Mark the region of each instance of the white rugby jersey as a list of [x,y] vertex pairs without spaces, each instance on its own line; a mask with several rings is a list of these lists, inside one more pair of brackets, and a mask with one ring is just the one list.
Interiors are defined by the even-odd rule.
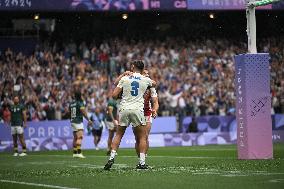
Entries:
[[142,111],[143,111],[144,105],[144,94],[147,88],[152,86],[152,80],[149,78],[144,76],[139,73],[135,73],[131,76],[126,76],[122,77],[117,86],[118,87],[123,89],[122,98],[121,102],[120,103],[120,109],[138,109]]

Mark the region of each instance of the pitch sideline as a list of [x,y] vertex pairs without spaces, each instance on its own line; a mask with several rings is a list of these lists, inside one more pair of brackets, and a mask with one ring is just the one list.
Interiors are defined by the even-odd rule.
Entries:
[[79,188],[73,188],[61,186],[54,185],[40,184],[36,183],[22,182],[10,180],[0,180],[0,182],[5,183],[19,184],[24,185],[35,186],[39,186],[47,188],[51,188],[64,189],[81,189]]

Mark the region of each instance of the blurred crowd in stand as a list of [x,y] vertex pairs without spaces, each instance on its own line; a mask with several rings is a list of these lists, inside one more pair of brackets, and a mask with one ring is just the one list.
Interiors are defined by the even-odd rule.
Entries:
[[[13,52],[10,48],[0,53],[0,77],[1,121],[8,121],[10,114],[8,108],[14,93],[19,94],[27,109],[29,120],[57,120],[68,119],[68,105],[72,97],[72,87],[74,83],[81,85],[84,101],[89,109],[98,107],[103,114],[106,109],[107,101],[111,94],[114,79],[120,74],[129,69],[129,61],[136,59],[143,59],[151,77],[158,82],[157,88],[160,106],[159,112],[160,116],[176,115],[180,118],[189,115],[234,115],[235,111],[234,68],[234,55],[246,52],[246,42],[232,41],[227,39],[185,40],[181,38],[168,38],[162,41],[158,40],[145,40],[137,41],[112,38],[99,43],[84,43],[77,44],[71,40],[64,44],[51,44],[45,42],[37,46],[33,54],[29,55]],[[259,52],[269,52],[271,56],[271,77],[272,113],[284,113],[284,42],[276,38],[267,38],[259,41]]]

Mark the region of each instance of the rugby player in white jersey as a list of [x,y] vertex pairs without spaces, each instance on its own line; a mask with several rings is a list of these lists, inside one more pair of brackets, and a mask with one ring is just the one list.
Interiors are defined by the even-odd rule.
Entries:
[[[146,149],[146,157],[147,159],[147,154],[149,147],[149,136],[151,128],[152,122],[152,118],[154,118],[154,120],[157,116],[157,112],[159,107],[158,98],[158,96],[156,91],[154,87],[149,87],[146,91],[144,95],[144,114],[146,122],[146,128],[145,126],[146,132],[146,140],[147,144]],[[115,80],[114,84],[117,85],[123,76],[128,76],[132,75],[132,72],[127,71],[122,74]],[[135,147],[138,158],[139,158],[140,154],[139,145],[139,140],[138,138],[134,139],[136,140]],[[143,76],[150,77],[149,74],[148,70],[144,69],[143,72]],[[153,103],[153,107],[151,107],[151,99]]]
[[149,78],[142,75],[144,68],[144,64],[142,60],[138,60],[131,63],[131,70],[133,74],[129,76],[123,76],[120,80],[117,86],[113,92],[113,98],[117,99],[122,91],[122,99],[120,103],[119,112],[119,122],[116,134],[111,146],[112,150],[108,161],[104,168],[105,170],[109,170],[113,164],[114,160],[122,138],[124,134],[127,127],[132,124],[135,136],[135,138],[139,139],[139,144],[140,154],[139,163],[136,169],[146,169],[148,168],[145,162],[145,155],[147,147],[146,136],[146,130],[143,128],[146,126],[146,122],[144,114],[144,94],[148,87],[154,86],[157,84]]

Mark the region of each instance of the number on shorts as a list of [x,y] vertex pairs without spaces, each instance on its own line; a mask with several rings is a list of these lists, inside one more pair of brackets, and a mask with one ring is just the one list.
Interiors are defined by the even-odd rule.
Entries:
[[137,81],[133,81],[131,84],[132,89],[131,92],[132,97],[133,96],[137,96],[138,95],[139,83]]
[[76,108],[74,107],[72,108],[71,109],[71,118],[75,118],[76,116]]

